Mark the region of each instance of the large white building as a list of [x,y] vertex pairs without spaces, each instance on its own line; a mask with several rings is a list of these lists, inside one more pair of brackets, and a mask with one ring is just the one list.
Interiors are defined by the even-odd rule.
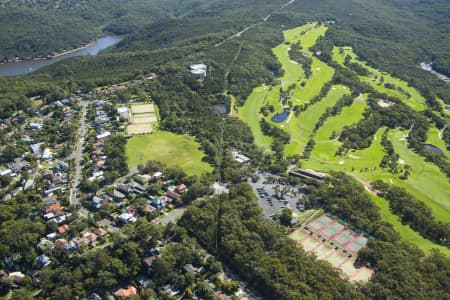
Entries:
[[190,64],[191,74],[192,76],[197,79],[204,79],[206,76],[207,66],[204,64],[192,64],[191,66]]
[[129,120],[130,114],[130,109],[127,107],[119,107],[117,110],[119,117],[126,120]]

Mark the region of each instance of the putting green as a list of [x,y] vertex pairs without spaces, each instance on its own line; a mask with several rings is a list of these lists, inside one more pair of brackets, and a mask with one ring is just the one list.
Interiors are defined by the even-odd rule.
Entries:
[[178,135],[168,132],[162,131],[158,131],[151,134],[134,136],[127,142],[126,152],[130,169],[140,164],[144,164],[149,160],[154,160],[159,161],[170,167],[179,167],[185,171],[188,175],[195,175],[199,176],[206,173],[212,172],[213,168],[208,163],[202,162],[202,158],[206,155],[200,150],[200,144],[194,140],[193,136],[183,135]]

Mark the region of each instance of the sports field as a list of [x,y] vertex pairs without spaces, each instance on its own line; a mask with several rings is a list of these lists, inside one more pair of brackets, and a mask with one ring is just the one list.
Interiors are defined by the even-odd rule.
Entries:
[[[373,275],[374,271],[367,268],[355,268],[354,264],[356,260],[355,256],[350,257],[341,250],[343,249],[336,249],[334,244],[333,246],[328,239],[324,241],[315,236],[317,233],[312,235],[303,228],[299,228],[290,234],[289,237],[295,241],[300,245],[308,252],[314,253],[317,257],[319,259],[327,261],[335,268],[341,270],[343,276],[351,281],[356,281],[367,282]],[[307,224],[311,228],[315,227],[318,228],[328,227],[331,223],[335,223],[335,221],[324,215]],[[358,253],[359,249],[353,252],[354,253]]]
[[127,127],[127,133],[132,135],[139,134],[147,134],[152,132],[154,128],[153,129],[154,124],[158,123],[158,120],[156,110],[154,104],[150,103],[151,104],[132,104],[130,110],[131,111],[130,116],[129,123]]
[[131,113],[134,114],[154,113],[155,113],[155,108],[153,104],[140,104],[138,105],[132,105],[131,108]]
[[144,164],[149,160],[156,160],[161,162],[170,167],[179,167],[185,171],[188,175],[195,175],[199,176],[210,172],[214,169],[207,163],[201,161],[205,154],[200,149],[200,144],[195,141],[193,137],[186,135],[176,135],[172,133],[163,131],[157,131],[151,134],[134,136],[128,142],[126,152],[130,169],[140,164]]

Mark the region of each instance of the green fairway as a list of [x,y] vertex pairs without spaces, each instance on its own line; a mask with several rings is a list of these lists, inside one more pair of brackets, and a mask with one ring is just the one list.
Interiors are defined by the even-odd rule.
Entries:
[[325,84],[331,80],[334,74],[334,70],[326,64],[318,59],[312,56],[313,62],[311,67],[312,73],[310,78],[304,80],[305,84],[303,87],[300,82],[297,84],[293,94],[294,98],[294,105],[297,104],[309,103],[314,96],[318,95],[321,89]]
[[245,105],[239,108],[239,116],[244,122],[248,124],[251,129],[254,136],[255,142],[257,146],[269,149],[272,141],[272,138],[263,134],[261,130],[259,122],[261,121],[260,109],[264,104],[265,99],[269,92],[269,87],[265,86],[261,86],[254,89],[252,93],[246,101]]
[[320,25],[316,22],[312,22],[300,27],[295,28],[283,31],[284,40],[290,43],[295,43],[300,40],[302,46],[305,50],[315,45],[319,37],[324,35],[327,31],[327,27],[323,25]]
[[[447,157],[448,158],[450,158],[450,151],[448,151],[446,147],[446,143],[439,137],[440,131],[435,127],[431,127],[428,133],[426,143],[429,144],[433,145],[441,149]],[[450,128],[445,129],[448,130],[450,130]]]
[[402,138],[406,133],[405,131],[397,130],[393,130],[390,135],[390,139],[394,146],[395,152],[399,154],[401,160],[412,167],[411,174],[406,181],[401,181],[397,179],[409,192],[413,194],[425,203],[429,207],[431,208],[436,219],[449,222],[450,208],[450,186],[446,177],[435,165],[427,162],[420,156],[407,147],[407,142]]
[[[319,37],[324,35],[328,29],[324,25],[318,26],[317,23],[309,23],[307,25],[289,30],[284,31],[285,42],[286,41],[292,44],[300,41],[301,45],[303,48],[302,52],[312,58],[312,63],[311,67],[312,75],[307,79],[303,77],[298,77],[296,87],[293,94],[293,100],[294,104],[300,104],[307,103],[315,96],[319,93],[324,84],[328,82],[332,79],[334,72],[333,68],[329,66],[312,55],[314,54],[308,49],[315,45]],[[301,84],[302,80],[305,83],[303,87]],[[280,61],[284,66],[283,61]]]
[[389,203],[386,199],[369,194],[373,201],[378,205],[382,219],[388,222],[393,225],[394,229],[398,232],[402,239],[416,245],[420,249],[427,253],[432,249],[439,249],[444,255],[450,256],[450,249],[436,244],[427,239],[424,238],[418,233],[412,229],[407,225],[403,225],[399,217],[391,213],[389,207]]
[[128,159],[129,168],[135,167],[139,164],[144,164],[149,160],[156,160],[161,162],[170,167],[180,167],[189,175],[195,175],[199,176],[205,173],[210,173],[213,169],[209,164],[201,161],[205,154],[199,149],[200,144],[195,141],[193,137],[186,135],[178,135],[168,132],[162,131],[158,131],[151,134],[145,135],[139,135],[135,136],[128,141],[126,152]]
[[284,88],[290,85],[290,84],[298,82],[302,78],[304,77],[303,71],[301,66],[297,62],[290,60],[289,54],[288,54],[290,46],[285,44],[281,44],[272,50],[273,52],[281,64],[284,71],[284,75],[280,79],[282,87]]
[[342,171],[354,174],[365,181],[370,182],[380,179],[384,181],[404,188],[432,209],[434,215],[437,220],[448,221],[448,217],[450,213],[450,186],[445,175],[434,165],[425,161],[422,157],[407,148],[407,144],[404,138],[406,132],[398,130],[391,130],[389,136],[394,146],[395,151],[400,157],[399,163],[403,164],[407,164],[412,167],[410,175],[407,180],[402,180],[397,176],[378,166],[385,153],[384,149],[381,144],[381,136],[386,128],[380,128],[375,136],[371,145],[368,149],[351,151],[345,156],[335,156],[335,152],[340,145],[340,142],[328,143],[317,143],[312,151],[310,160],[302,162],[303,166],[320,171]]
[[330,138],[334,132],[339,135],[344,126],[349,126],[358,122],[363,117],[363,113],[367,107],[367,104],[363,101],[359,99],[355,99],[353,104],[348,107],[344,107],[341,113],[337,116],[331,117],[326,120],[324,124],[317,132],[315,138],[316,143],[310,157],[319,160],[325,160],[332,161],[337,150],[342,143],[337,140],[337,138],[331,140]]
[[[358,63],[369,71],[370,75],[368,76],[358,76],[360,80],[369,84],[375,89],[380,92],[400,99],[415,110],[420,111],[426,109],[425,100],[419,92],[414,88],[408,85],[408,83],[389,74],[381,71],[370,66],[365,62],[358,59],[357,55],[353,51],[351,47],[335,47],[333,49],[333,59],[344,67],[344,59],[348,54],[351,58],[351,62],[355,62]],[[387,83],[394,85],[398,89],[391,89],[384,86]],[[401,88],[402,91],[398,90]]]
[[301,162],[305,168],[310,168],[315,170],[327,172],[330,171],[342,171],[348,173],[352,173],[359,177],[364,176],[364,173],[368,173],[369,177],[375,172],[374,169],[378,169],[378,166],[384,155],[384,149],[381,144],[381,136],[385,129],[386,128],[380,128],[374,136],[374,140],[369,148],[362,150],[351,150],[346,155],[340,156],[335,156],[335,152],[342,143],[337,141],[328,145],[323,146],[323,143],[317,143],[312,152],[309,160]]
[[334,106],[341,96],[351,93],[347,87],[341,85],[337,85],[332,87],[326,97],[310,106],[306,111],[300,113],[299,117],[292,117],[291,120],[287,120],[286,129],[292,138],[290,144],[286,146],[286,150],[285,151],[287,155],[301,154],[310,137],[310,135],[319,119],[326,109]]

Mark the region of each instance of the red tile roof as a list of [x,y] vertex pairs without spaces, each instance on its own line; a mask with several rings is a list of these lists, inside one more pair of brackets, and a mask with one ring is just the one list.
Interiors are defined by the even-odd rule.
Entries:
[[129,284],[127,289],[120,289],[113,294],[117,297],[127,297],[132,296],[137,294],[137,291],[135,287]]

